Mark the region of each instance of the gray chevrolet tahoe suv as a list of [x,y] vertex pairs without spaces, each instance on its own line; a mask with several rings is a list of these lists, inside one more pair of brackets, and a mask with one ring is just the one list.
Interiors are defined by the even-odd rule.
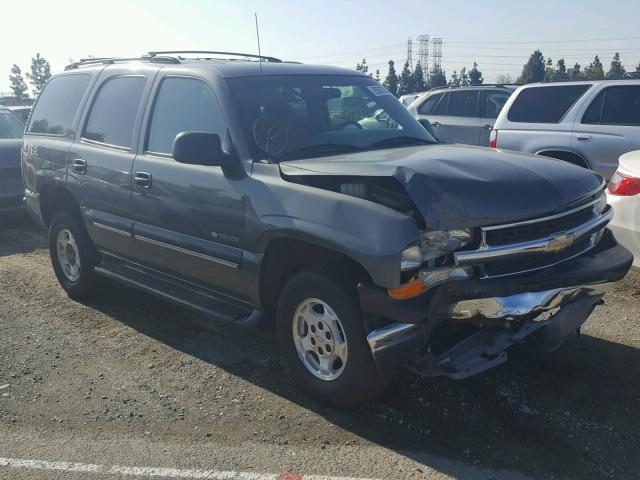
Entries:
[[155,52],[136,60],[98,58],[74,64],[48,82],[31,115],[21,155],[28,211],[48,228],[51,260],[59,282],[72,298],[100,294],[98,279],[106,277],[196,310],[214,321],[246,327],[274,317],[284,359],[300,387],[323,403],[340,407],[353,406],[380,393],[395,368],[406,365],[425,375],[466,378],[506,361],[506,348],[529,337],[545,350],[554,349],[583,323],[601,299],[607,286],[625,276],[633,256],[618,244],[606,228],[613,212],[606,203],[603,179],[593,172],[552,159],[467,146],[438,144],[390,93],[370,77],[345,69],[287,63],[268,57],[225,60],[231,55],[218,52]]
[[489,145],[497,148],[516,150],[560,159],[597,171],[608,181],[618,167],[618,157],[629,151],[640,149],[640,79],[591,81],[543,83],[526,85],[519,88],[508,101],[499,116],[492,131]]

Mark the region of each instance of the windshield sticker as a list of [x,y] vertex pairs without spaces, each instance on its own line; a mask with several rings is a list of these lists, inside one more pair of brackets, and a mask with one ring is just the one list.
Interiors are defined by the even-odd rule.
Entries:
[[386,88],[381,85],[375,85],[373,86],[369,86],[367,87],[372,94],[376,96],[391,95],[392,95]]

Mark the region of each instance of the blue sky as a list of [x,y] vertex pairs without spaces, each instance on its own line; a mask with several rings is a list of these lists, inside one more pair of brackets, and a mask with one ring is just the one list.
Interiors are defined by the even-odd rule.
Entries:
[[443,38],[443,66],[448,74],[476,60],[487,81],[494,81],[497,75],[508,73],[515,77],[533,49],[540,48],[544,55],[556,59],[563,56],[569,66],[576,62],[586,64],[598,53],[606,67],[615,51],[620,51],[624,65],[633,69],[640,61],[640,1],[622,0],[611,2],[588,0],[562,2],[542,0],[525,2],[496,0],[403,1],[322,1],[264,0],[260,1],[194,0],[112,0],[108,2],[88,0],[51,1],[35,0],[29,3],[29,12],[36,12],[26,21],[24,7],[16,1],[3,6],[3,17],[22,20],[3,22],[0,34],[0,92],[9,90],[8,74],[13,62],[27,70],[31,57],[38,51],[51,61],[53,72],[62,70],[67,61],[91,54],[98,56],[135,56],[149,50],[189,48],[256,52],[256,44],[253,13],[258,12],[263,53],[287,59],[352,67],[364,57],[371,66],[370,71],[379,68],[384,76],[388,59],[393,58],[399,65],[405,62],[407,37],[414,37],[414,62],[417,56],[416,36],[423,34]]

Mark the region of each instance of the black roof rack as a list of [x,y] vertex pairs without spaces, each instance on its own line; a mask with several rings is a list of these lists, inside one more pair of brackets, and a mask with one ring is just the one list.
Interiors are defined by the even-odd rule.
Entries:
[[171,56],[143,56],[141,57],[110,57],[88,58],[83,58],[76,62],[70,64],[65,67],[65,70],[70,70],[80,68],[78,67],[99,64],[112,64],[118,62],[141,61],[148,61],[153,62],[177,64],[181,63],[179,59]]
[[504,87],[517,86],[524,85],[521,83],[494,83],[490,84],[486,83],[474,85],[450,85],[435,87],[431,88],[429,91],[448,89],[463,88],[491,87]]
[[243,53],[233,52],[217,51],[195,50],[177,50],[173,51],[153,51],[148,53],[147,56],[151,58],[155,58],[159,55],[199,54],[218,55],[227,55],[258,59],[269,62],[276,63],[282,63],[282,60],[274,57]]

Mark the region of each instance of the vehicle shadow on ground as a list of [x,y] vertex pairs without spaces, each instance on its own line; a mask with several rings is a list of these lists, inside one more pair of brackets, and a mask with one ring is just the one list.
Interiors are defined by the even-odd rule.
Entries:
[[[640,458],[638,426],[640,422],[640,349],[586,335],[554,353],[543,355],[523,346],[512,347],[510,362],[486,374],[459,382],[443,378],[423,379],[407,372],[399,373],[392,386],[382,397],[354,411],[338,411],[321,406],[302,395],[282,367],[272,329],[264,328],[259,332],[243,332],[208,324],[206,319],[142,293],[115,286],[106,290],[102,299],[87,304],[142,333],[189,355],[221,368],[322,416],[330,422],[367,440],[458,478],[464,478],[455,464],[459,462],[515,471],[543,477],[578,478],[609,478],[614,472],[610,460],[611,448],[622,449],[626,455],[617,455],[615,477],[622,478],[635,471],[634,459]],[[250,352],[238,359],[238,350]],[[230,353],[232,349],[235,361],[229,361]]]
[[20,253],[26,253],[43,248],[47,248],[47,243],[44,230],[32,221],[25,215],[0,216],[0,257],[12,255]]

